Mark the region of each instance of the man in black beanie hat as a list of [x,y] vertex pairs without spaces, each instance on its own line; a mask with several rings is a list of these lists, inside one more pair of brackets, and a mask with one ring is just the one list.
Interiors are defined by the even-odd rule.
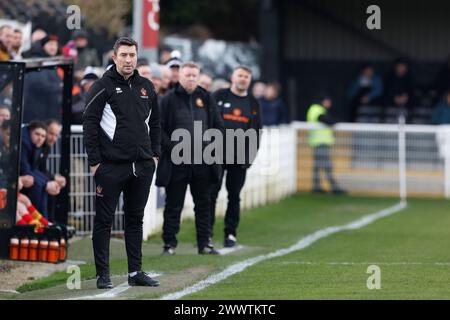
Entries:
[[89,90],[94,82],[100,78],[93,72],[89,72],[85,74],[80,82],[80,92],[73,97],[72,112],[71,124],[82,125],[82,114],[83,114],[86,102],[86,95]]

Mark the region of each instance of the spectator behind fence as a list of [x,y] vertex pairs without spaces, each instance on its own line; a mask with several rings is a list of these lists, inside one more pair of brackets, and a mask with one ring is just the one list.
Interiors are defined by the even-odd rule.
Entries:
[[11,59],[12,57],[11,53],[11,49],[13,42],[14,35],[13,28],[9,25],[4,25],[0,27],[0,61],[7,61]]
[[13,41],[11,47],[11,51],[12,57],[14,60],[18,60],[22,59],[22,41],[23,35],[22,30],[18,29],[14,29],[13,37]]
[[345,190],[339,187],[333,175],[333,166],[332,159],[330,155],[330,150],[335,142],[333,131],[330,126],[334,125],[337,121],[330,115],[329,111],[332,106],[332,99],[327,95],[322,95],[316,100],[320,102],[313,104],[308,109],[306,118],[308,123],[325,125],[325,127],[310,130],[308,134],[308,142],[310,146],[314,151],[313,178],[313,192],[322,193],[326,191],[321,187],[320,171],[324,171],[330,185],[332,193],[339,194],[345,193]]
[[215,92],[222,89],[227,89],[231,87],[231,83],[227,80],[220,78],[213,80],[211,88],[211,92]]
[[161,66],[158,64],[151,64],[151,71],[152,73],[151,80],[154,86],[155,92],[156,92],[158,96],[158,101],[161,96],[161,90],[163,78]]
[[160,47],[159,51],[159,62],[160,64],[164,64],[171,58],[171,54],[173,50],[170,47],[166,46],[162,46],[164,47]]
[[152,77],[152,71],[150,65],[147,63],[139,64],[139,61],[136,69],[137,69],[139,73],[139,75],[151,81]]
[[[44,69],[27,73],[24,84],[24,122],[26,123],[36,119],[42,120],[51,118],[62,119],[62,80],[58,75],[56,69]],[[58,38],[53,35],[49,35],[40,40],[40,46],[35,46],[31,56],[39,58],[47,58],[56,56],[58,53]]]
[[168,67],[165,65],[161,65],[162,78],[162,82],[160,92],[161,95],[165,95],[168,90],[170,89],[170,85],[172,76],[172,70]]
[[450,89],[449,89],[446,94],[441,100],[435,107],[432,113],[431,120],[432,124],[450,124]]
[[100,66],[100,63],[97,52],[95,48],[90,48],[89,45],[88,34],[82,30],[78,30],[73,33],[72,40],[67,43],[63,48],[63,55],[75,58],[74,59],[74,65],[75,79],[79,81],[83,76],[85,68],[89,66]]
[[393,69],[386,75],[384,83],[385,83],[385,102],[386,106],[394,106],[402,108],[406,108],[410,106],[411,98],[412,93],[414,89],[414,82],[410,72],[408,63],[403,60],[399,59],[394,62]]
[[164,64],[171,69],[171,77],[170,84],[169,88],[173,88],[178,83],[179,79],[179,75],[181,64],[182,66],[181,53],[177,50],[175,50],[171,52],[171,58]]
[[209,74],[205,72],[203,72],[200,74],[199,81],[199,86],[205,89],[206,91],[211,92],[213,80],[213,77]]
[[440,100],[445,93],[449,90],[450,90],[450,55],[447,59],[447,60],[438,73],[435,79],[434,84],[434,88],[436,89],[437,93],[437,99]]
[[20,176],[27,175],[34,177],[34,181],[32,186],[23,190],[23,193],[28,196],[38,209],[46,217],[48,217],[47,209],[48,201],[48,195],[58,195],[60,191],[60,186],[56,181],[52,181],[39,169],[40,159],[42,155],[42,148],[46,140],[47,130],[45,123],[38,121],[32,121],[30,124],[22,129],[22,142],[20,164]]
[[264,126],[269,126],[282,124],[288,122],[287,109],[280,95],[281,87],[279,83],[275,82],[272,82],[267,84],[264,92],[264,96],[258,100],[260,101],[262,120]]
[[255,81],[252,88],[252,92],[253,96],[257,99],[259,99],[263,98],[266,87],[266,85],[264,82],[260,81]]
[[22,55],[23,58],[31,58],[36,51],[39,50],[42,46],[40,42],[43,38],[47,36],[47,32],[42,29],[38,28],[32,33],[31,38],[31,48],[28,50],[23,52]]
[[348,97],[350,102],[350,120],[354,122],[356,120],[357,112],[358,107],[362,105],[373,105],[380,102],[380,99],[383,92],[383,86],[381,78],[375,74],[375,71],[372,65],[368,64],[363,65],[358,76],[352,83],[349,89]]
[[89,72],[84,75],[80,82],[80,92],[73,97],[72,113],[71,124],[80,125],[82,124],[82,116],[85,108],[86,102],[86,97],[87,93],[95,81],[100,78],[93,72]]

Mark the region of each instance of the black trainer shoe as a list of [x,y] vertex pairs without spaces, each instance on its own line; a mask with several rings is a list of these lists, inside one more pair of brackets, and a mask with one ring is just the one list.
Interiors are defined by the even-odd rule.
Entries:
[[225,238],[224,243],[224,247],[226,248],[230,248],[236,246],[237,239],[236,238],[236,237],[231,234],[230,234]]
[[148,286],[155,287],[160,285],[160,281],[151,278],[148,274],[142,271],[138,271],[136,275],[132,276],[128,276],[128,284],[131,286]]
[[348,193],[345,189],[340,188],[336,188],[332,190],[332,193],[336,195],[344,195]]
[[175,253],[175,248],[168,246],[164,246],[163,249],[163,253],[162,251],[161,256],[165,256],[174,255]]
[[212,245],[208,245],[202,249],[201,249],[197,252],[202,255],[220,255],[220,254],[217,250],[216,251]]
[[114,288],[113,284],[109,276],[110,275],[102,275],[104,276],[100,276],[97,278],[97,282],[96,284],[98,289],[110,289]]

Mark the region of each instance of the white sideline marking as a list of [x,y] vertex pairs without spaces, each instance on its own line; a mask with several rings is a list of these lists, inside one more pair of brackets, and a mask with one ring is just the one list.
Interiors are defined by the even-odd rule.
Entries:
[[0,290],[0,292],[4,293],[8,293],[19,294],[21,293],[15,290]]
[[223,248],[216,250],[222,255],[226,255],[233,252],[243,249],[245,247],[242,245],[237,245],[237,246],[229,248]]
[[[112,289],[100,294],[94,295],[84,296],[72,298],[64,299],[62,300],[82,300],[103,299],[114,298],[116,297],[120,294],[132,287],[128,285],[128,281],[125,282],[117,286]],[[150,277],[157,277],[161,275],[160,273],[156,273],[146,272],[148,273]]]
[[86,261],[78,260],[66,260],[65,263],[71,265],[82,265],[86,264]]
[[306,265],[381,265],[379,266],[386,265],[392,266],[399,265],[407,265],[405,266],[414,265],[423,265],[428,266],[432,265],[437,266],[450,266],[450,262],[428,262],[430,263],[422,262],[321,262],[301,261],[285,261],[278,264],[285,265],[293,264]]
[[407,207],[406,201],[402,201],[396,205],[368,215],[342,226],[334,226],[321,229],[301,239],[295,244],[287,248],[281,249],[268,254],[262,255],[239,262],[229,266],[223,271],[217,274],[213,274],[206,279],[199,282],[191,286],[176,292],[162,296],[160,300],[175,300],[202,290],[227,278],[244,270],[249,267],[265,260],[286,255],[296,251],[302,250],[317,241],[332,234],[347,230],[352,230],[361,228],[381,218],[385,217],[402,210]]

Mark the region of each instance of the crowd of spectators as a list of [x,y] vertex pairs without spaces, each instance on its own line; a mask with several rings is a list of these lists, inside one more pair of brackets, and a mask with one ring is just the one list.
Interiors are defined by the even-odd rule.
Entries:
[[[49,120],[46,124],[36,119],[59,119],[62,101],[62,74],[56,69],[45,69],[38,72],[27,73],[24,89],[24,109],[27,109],[22,135],[21,184],[23,188],[22,192],[45,216],[49,217],[49,204],[65,185],[65,179],[59,175],[53,176],[46,169],[44,163],[61,130],[61,125],[58,120]],[[22,45],[24,36],[21,30],[4,24],[0,29],[0,61],[18,60],[33,58],[70,57],[74,62],[74,80],[71,124],[80,124],[86,101],[86,94],[94,82],[103,75],[111,61],[104,65],[101,64],[97,50],[89,42],[88,33],[79,30],[74,32],[70,40],[64,44],[60,43],[58,37],[41,29],[34,30],[31,36],[31,47],[24,52]],[[421,104],[415,94],[417,87],[415,80],[411,73],[409,61],[398,59],[393,64],[391,70],[384,75],[380,75],[373,65],[367,64],[361,67],[360,72],[350,84],[347,94],[351,121],[364,122],[364,116],[361,111],[368,107],[375,107],[383,114],[386,110],[394,108],[398,113],[411,114],[411,110]],[[150,61],[144,57],[139,59],[137,69],[141,75],[151,80],[160,99],[164,95],[178,82],[180,66],[184,63],[181,54],[176,50],[161,50],[159,61]],[[289,122],[288,109],[281,96],[281,85],[276,82],[265,82],[258,80],[253,83],[252,93],[260,104],[263,125],[270,126]],[[429,112],[429,122],[435,124],[450,123],[450,57],[437,76],[433,84],[435,108]],[[11,107],[11,100],[0,92],[0,154],[2,161],[2,171],[6,165],[9,151],[8,135],[10,131]],[[204,70],[200,77],[199,85],[211,92],[230,87],[230,81]],[[2,179],[0,189],[7,182]]]
[[[450,56],[447,61],[441,68],[431,85],[425,89],[417,84],[417,82],[412,73],[410,64],[407,60],[401,59],[397,59],[392,65],[391,69],[384,75],[378,73],[373,65],[367,64],[362,66],[359,73],[350,85],[347,95],[350,113],[349,118],[351,122],[365,122],[368,117],[373,116],[378,120],[373,122],[390,122],[389,117],[396,123],[398,114],[404,114],[408,122],[413,123],[424,124],[428,123],[437,124],[450,123],[439,116],[446,112],[445,107],[448,103],[447,98],[450,87]],[[431,101],[431,106],[424,102],[424,95]]]

